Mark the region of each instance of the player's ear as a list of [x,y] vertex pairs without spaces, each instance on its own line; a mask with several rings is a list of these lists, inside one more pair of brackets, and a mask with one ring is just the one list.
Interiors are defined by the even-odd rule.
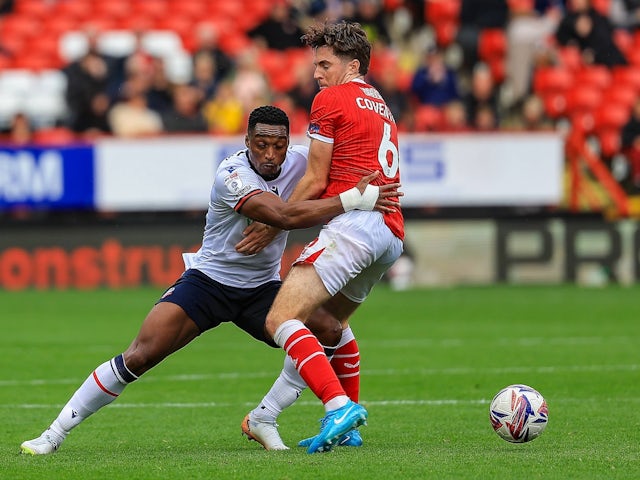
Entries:
[[245,135],[245,145],[248,149],[250,143],[249,140],[249,136],[247,135]]

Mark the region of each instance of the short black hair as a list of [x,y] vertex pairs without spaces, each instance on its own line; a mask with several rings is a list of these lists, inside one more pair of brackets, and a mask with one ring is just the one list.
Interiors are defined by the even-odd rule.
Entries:
[[369,68],[371,55],[371,44],[368,39],[365,31],[358,22],[348,22],[343,20],[336,23],[326,22],[322,24],[311,25],[307,30],[306,34],[301,37],[301,41],[306,45],[314,49],[325,46],[331,48],[336,56],[349,60],[356,59],[360,62],[359,73],[363,75],[367,74]]
[[256,108],[250,113],[248,121],[248,131],[253,132],[257,124],[260,123],[269,125],[284,126],[286,127],[287,135],[289,134],[289,119],[286,113],[281,109],[277,107],[269,105],[261,106]]

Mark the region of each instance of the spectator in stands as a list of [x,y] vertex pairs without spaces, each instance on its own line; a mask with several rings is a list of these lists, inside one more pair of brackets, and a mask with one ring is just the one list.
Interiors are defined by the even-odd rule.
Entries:
[[257,59],[259,52],[258,48],[251,48],[243,51],[237,56],[235,73],[232,77],[233,92],[235,97],[240,100],[243,107],[243,111],[248,113],[258,106],[269,104],[271,100],[271,90],[267,79],[263,71],[259,69]]
[[172,133],[200,133],[208,131],[208,125],[200,109],[202,97],[200,91],[194,86],[185,84],[181,85],[176,85],[173,90],[173,107],[169,110],[163,113],[162,120],[164,131]]
[[172,85],[166,74],[165,62],[163,57],[151,57],[148,74],[149,78],[149,85],[146,94],[148,107],[161,114],[171,108],[173,102],[172,93]]
[[374,45],[381,44],[386,46],[390,44],[391,39],[387,25],[387,19],[384,8],[384,2],[381,0],[359,0],[355,2],[355,9],[353,14],[346,18],[346,20],[359,23],[366,32],[370,42]]
[[437,46],[430,46],[427,50],[424,58],[424,62],[414,73],[410,87],[411,92],[420,104],[440,107],[451,101],[459,98],[458,81],[457,74],[455,70],[447,65],[445,61],[443,52]]
[[148,78],[141,74],[130,76],[123,86],[121,93],[121,98],[111,109],[108,116],[109,125],[114,135],[129,138],[142,137],[160,134],[163,130],[163,126],[161,117],[159,113],[149,108],[147,101]]
[[218,41],[219,33],[216,26],[209,22],[202,22],[197,25],[195,35],[195,45],[193,53],[193,57],[194,61],[200,54],[205,53],[211,56],[216,69],[216,78],[224,79],[231,74],[235,66],[234,60],[219,48]]
[[498,127],[498,120],[494,110],[489,104],[481,104],[476,108],[474,117],[473,118],[472,127],[475,131],[486,132],[495,131]]
[[95,49],[91,48],[78,60],[71,63],[63,70],[67,78],[66,102],[69,108],[69,126],[74,132],[86,134],[111,132],[107,118],[107,113],[110,106],[110,100],[107,92],[110,80],[108,63]]
[[443,115],[442,130],[449,133],[455,133],[466,132],[471,130],[467,120],[465,106],[461,100],[454,100],[447,103],[443,108]]
[[7,129],[1,132],[2,134],[0,138],[4,141],[13,145],[26,145],[33,141],[33,126],[28,116],[22,112],[18,112],[13,116]]
[[301,108],[308,112],[310,112],[313,100],[319,89],[318,85],[312,74],[309,70],[308,64],[300,64],[293,74],[295,76],[296,82],[293,87],[288,93],[294,102],[296,108]]
[[456,41],[462,50],[463,56],[462,70],[465,72],[471,71],[478,60],[478,44],[480,32],[484,29],[491,28],[497,28],[504,29],[507,23],[509,12],[506,0],[461,0],[460,21],[456,37]]
[[398,69],[394,68],[384,68],[378,72],[375,76],[371,76],[369,80],[372,85],[375,86],[385,100],[395,119],[399,129],[408,129],[411,122],[410,115],[412,114],[410,100],[406,92],[400,89],[398,85],[399,76],[398,75]]
[[15,0],[0,0],[0,16],[9,14],[13,13],[15,5]]
[[508,0],[511,13],[506,29],[507,43],[506,68],[506,78],[505,87],[509,95],[508,105],[518,110],[531,88],[531,81],[536,55],[546,47],[547,39],[555,32],[564,12],[557,6],[550,7],[544,14],[539,14],[535,7],[535,0]]
[[216,68],[214,57],[204,52],[200,52],[193,56],[193,73],[190,85],[199,90],[200,94],[205,101],[211,99],[214,95],[217,85],[220,80],[217,76],[218,69]]
[[220,82],[213,98],[205,103],[202,109],[205,118],[207,122],[209,131],[212,133],[222,135],[232,135],[241,133],[244,128],[245,113],[242,102],[235,96],[233,86],[230,79]]
[[622,127],[621,134],[621,143],[622,151],[627,159],[630,167],[630,173],[631,187],[634,192],[640,192],[640,97],[635,102],[632,109],[632,113],[627,123]]
[[614,41],[614,28],[609,18],[602,15],[593,7],[590,0],[570,0],[568,10],[562,19],[555,33],[555,38],[560,45],[574,45],[580,49],[585,63],[590,64],[600,64],[608,66],[623,65],[627,63],[626,59]]
[[290,4],[288,0],[277,0],[271,8],[269,16],[255,27],[247,32],[248,36],[254,40],[261,48],[265,48],[279,50],[285,50],[291,48],[299,48],[302,46],[300,38],[304,33],[298,22],[295,9]]
[[551,120],[546,114],[541,98],[534,94],[529,94],[522,103],[521,111],[519,117],[515,121],[513,126],[517,129],[531,132],[538,131],[548,131],[554,128],[553,122]]
[[487,129],[487,123],[489,116],[486,110],[490,110],[492,114],[493,124],[492,128],[496,128],[499,124],[500,119],[498,108],[498,90],[489,67],[486,64],[478,62],[473,70],[470,89],[463,97],[467,114],[467,119],[468,123],[476,128],[482,127],[483,129]]

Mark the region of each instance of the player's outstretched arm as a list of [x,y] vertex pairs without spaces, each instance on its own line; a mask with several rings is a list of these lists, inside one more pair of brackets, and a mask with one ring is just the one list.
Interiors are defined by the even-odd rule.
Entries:
[[266,192],[256,195],[246,201],[242,208],[240,213],[254,220],[286,230],[301,228],[307,228],[322,223],[339,214],[352,209],[389,211],[399,206],[398,197],[402,195],[397,189],[400,185],[395,183],[378,187],[371,186],[370,182],[378,176],[380,172],[374,172],[361,179],[357,186],[335,197],[316,200],[309,200],[287,203],[272,193]]

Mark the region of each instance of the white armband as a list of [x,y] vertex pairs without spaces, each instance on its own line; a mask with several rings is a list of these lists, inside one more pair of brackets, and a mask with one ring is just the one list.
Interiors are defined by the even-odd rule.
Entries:
[[340,194],[340,197],[344,211],[347,212],[356,209],[369,211],[373,210],[378,199],[379,193],[379,187],[370,185],[367,185],[363,194],[360,193],[357,187],[354,187]]

